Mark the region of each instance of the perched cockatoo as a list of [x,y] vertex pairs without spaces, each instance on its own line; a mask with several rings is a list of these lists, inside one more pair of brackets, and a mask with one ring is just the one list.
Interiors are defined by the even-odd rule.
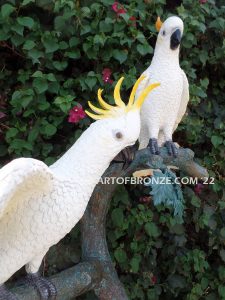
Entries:
[[38,290],[42,299],[56,296],[56,290],[53,284],[39,275],[38,271],[44,256],[51,246],[57,243],[73,228],[83,215],[94,188],[114,157],[124,148],[135,143],[140,133],[140,108],[149,92],[160,84],[152,84],[144,89],[134,104],[134,96],[139,83],[144,79],[142,75],[134,85],[127,107],[120,98],[120,88],[123,78],[119,80],[115,87],[114,94],[116,106],[109,105],[101,98],[102,90],[98,90],[98,100],[102,108],[97,108],[89,102],[89,106],[96,114],[85,112],[91,117],[98,120],[91,125],[68,151],[55,163],[49,167],[39,160],[28,158],[15,159],[0,170],[0,300],[16,300],[14,295],[6,289],[4,284],[16,271],[25,265],[30,283]]
[[183,22],[178,16],[168,17],[165,22],[162,23],[159,18],[156,23],[156,27],[159,31],[155,47],[154,54],[151,64],[143,74],[145,78],[138,87],[136,94],[137,99],[144,88],[153,82],[157,81],[161,83],[160,87],[147,96],[146,100],[143,105],[141,111],[141,130],[139,139],[140,145],[140,149],[145,148],[149,145],[152,154],[159,154],[159,146],[166,145],[170,155],[177,156],[177,149],[172,140],[172,134],[173,134],[185,113],[189,99],[189,86],[187,78],[184,72],[180,67],[179,62],[179,58],[180,44],[183,32]]

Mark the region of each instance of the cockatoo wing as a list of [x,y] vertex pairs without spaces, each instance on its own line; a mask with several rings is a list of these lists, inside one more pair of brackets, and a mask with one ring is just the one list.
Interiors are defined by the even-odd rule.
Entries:
[[177,119],[176,117],[176,122],[175,122],[173,131],[175,131],[178,125],[181,121],[186,111],[188,102],[189,100],[189,85],[188,80],[186,76],[186,75],[183,70],[181,70],[183,79],[183,89],[181,99],[180,106],[178,112]]
[[0,219],[8,210],[11,206],[15,204],[16,198],[17,194],[23,193],[23,197],[29,197],[34,194],[40,195],[50,190],[52,185],[54,176],[51,170],[42,162],[38,160],[29,158],[20,158],[14,160],[6,165],[0,169]]

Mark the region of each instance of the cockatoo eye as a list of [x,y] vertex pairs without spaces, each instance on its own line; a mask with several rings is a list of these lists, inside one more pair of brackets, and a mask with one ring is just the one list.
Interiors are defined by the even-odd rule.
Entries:
[[166,35],[166,31],[164,29],[162,32],[163,37],[164,36]]
[[113,134],[116,140],[122,140],[123,138],[123,133],[120,131],[114,131],[114,133]]
[[116,134],[116,138],[119,139],[119,140],[123,138],[123,134],[121,132],[117,132]]

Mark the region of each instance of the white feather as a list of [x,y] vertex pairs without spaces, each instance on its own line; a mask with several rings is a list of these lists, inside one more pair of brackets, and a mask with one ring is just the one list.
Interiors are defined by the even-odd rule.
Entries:
[[[179,47],[175,50],[170,49],[170,38],[175,29],[179,29],[183,33],[183,23],[181,19],[177,17],[169,17],[163,24],[158,35],[154,55],[150,66],[143,73],[146,77],[146,78],[139,87],[136,94],[136,99],[142,90],[151,83],[156,82],[160,82],[160,87],[154,90],[146,99],[141,110],[141,130],[139,139],[140,143],[140,149],[145,148],[148,144],[150,138],[156,138],[160,146],[167,140],[172,140],[172,134],[180,122],[185,112],[189,98],[189,91],[188,82],[185,74],[179,64]],[[163,32],[167,32],[164,37]]]
[[[50,247],[55,244],[71,230],[82,217],[95,186],[113,158],[124,148],[136,141],[140,132],[140,111],[131,111],[123,116],[116,118],[100,120],[92,124],[82,135],[78,140],[56,163],[49,167],[42,162],[34,159],[26,158],[17,159],[8,164],[0,170],[0,286],[19,269],[25,265],[27,272],[37,272],[44,256]],[[116,140],[115,131],[121,131],[123,139]]]

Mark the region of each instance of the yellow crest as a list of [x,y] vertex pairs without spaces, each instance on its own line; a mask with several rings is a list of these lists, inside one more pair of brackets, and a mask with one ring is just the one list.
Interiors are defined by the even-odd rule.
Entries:
[[157,20],[155,24],[155,27],[158,32],[159,32],[161,27],[163,23],[160,18],[158,15]]
[[139,83],[144,80],[145,76],[141,76],[136,82],[133,87],[130,95],[128,104],[126,106],[125,104],[122,100],[120,94],[120,89],[122,82],[124,79],[124,77],[121,77],[118,81],[115,87],[114,92],[114,97],[116,106],[114,106],[110,105],[103,100],[102,95],[102,89],[98,89],[98,101],[101,108],[95,107],[89,100],[88,104],[89,106],[95,114],[89,112],[89,111],[85,110],[86,114],[95,120],[99,120],[105,118],[112,117],[116,117],[120,115],[124,114],[131,110],[140,109],[148,93],[156,87],[160,85],[159,83],[154,83],[145,88],[140,94],[140,95],[136,101],[135,100],[135,94],[137,90]]

